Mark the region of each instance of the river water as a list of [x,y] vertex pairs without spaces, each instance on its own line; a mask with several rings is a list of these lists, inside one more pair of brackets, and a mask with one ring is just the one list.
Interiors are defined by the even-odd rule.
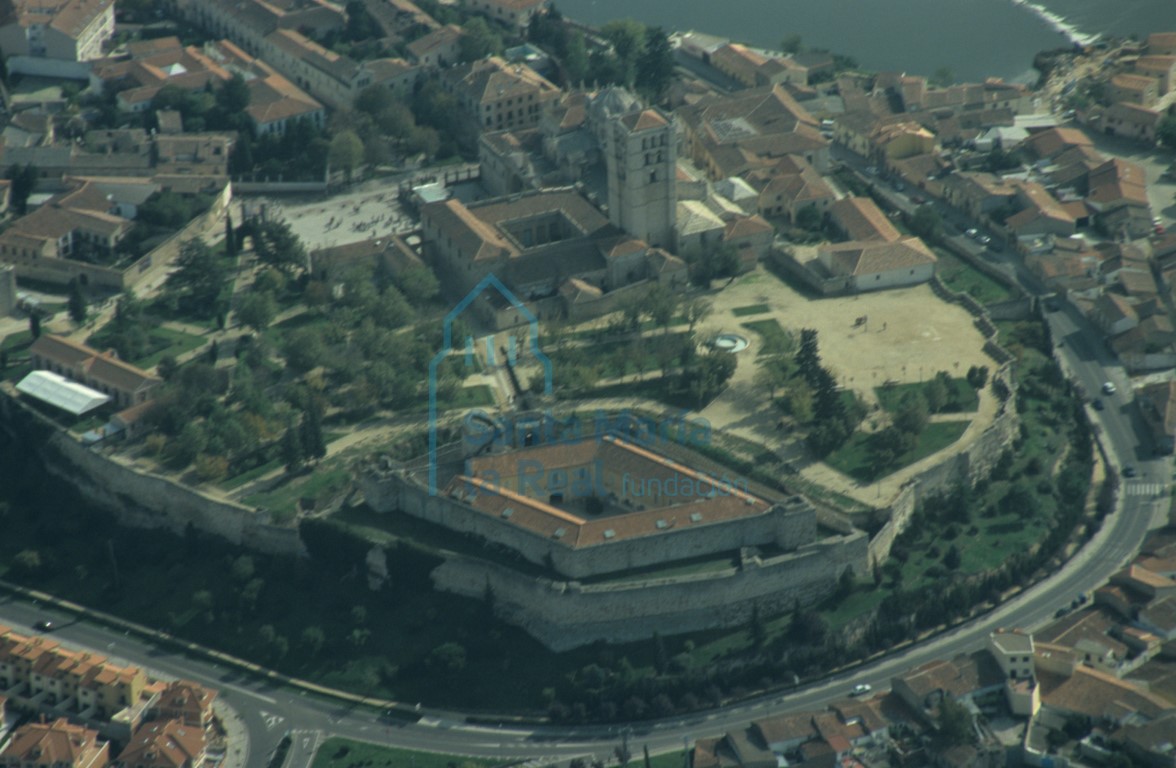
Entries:
[[572,18],[595,25],[626,16],[671,30],[698,30],[763,47],[777,48],[785,36],[798,33],[807,47],[827,49],[854,57],[865,69],[930,75],[947,67],[958,81],[977,81],[992,75],[1030,84],[1036,79],[1031,65],[1036,52],[1094,38],[1100,33],[1143,36],[1153,31],[1176,31],[1176,0],[555,0],[560,10]]

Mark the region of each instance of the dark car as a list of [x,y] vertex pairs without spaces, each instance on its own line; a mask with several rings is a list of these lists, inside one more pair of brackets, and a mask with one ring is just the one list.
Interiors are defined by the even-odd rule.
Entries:
[[1132,465],[1123,466],[1122,473],[1124,477],[1131,478],[1135,477],[1137,473],[1136,468]]
[[1104,405],[1101,399],[1095,398],[1092,402],[1092,407],[1096,410],[1101,411],[1104,409]]
[[42,619],[34,623],[33,628],[38,631],[45,632],[51,631],[55,628],[55,624],[51,621]]

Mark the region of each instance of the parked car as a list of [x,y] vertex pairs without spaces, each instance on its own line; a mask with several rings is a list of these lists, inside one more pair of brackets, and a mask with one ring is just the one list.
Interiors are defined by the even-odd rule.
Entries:
[[1102,411],[1104,409],[1104,405],[1101,399],[1095,398],[1091,404],[1094,409],[1098,411]]
[[851,696],[862,696],[872,692],[872,686],[869,684],[862,683],[864,684],[858,684],[853,687],[851,691]]
[[974,228],[967,228],[964,234],[968,237],[973,239],[977,237],[979,233],[978,229]]
[[1122,469],[1122,475],[1127,478],[1133,478],[1136,476],[1137,472],[1136,468],[1132,465],[1125,465]]
[[48,632],[53,630],[55,626],[53,622],[49,620],[42,619],[35,622],[33,628],[38,631],[44,632]]
[[984,235],[979,235],[976,239],[980,244],[985,246],[989,245],[992,241],[991,237]]
[[1117,389],[1116,385],[1112,382],[1108,381],[1103,383],[1102,388],[1102,392],[1106,395],[1113,395],[1117,393]]

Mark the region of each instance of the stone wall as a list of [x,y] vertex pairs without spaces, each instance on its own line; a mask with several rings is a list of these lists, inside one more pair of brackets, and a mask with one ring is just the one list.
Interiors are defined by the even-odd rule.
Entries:
[[440,495],[434,496],[409,473],[397,469],[385,472],[365,471],[360,473],[358,484],[368,505],[379,512],[400,511],[455,531],[470,534],[506,547],[533,563],[551,566],[569,578],[580,578],[661,564],[749,546],[774,544],[785,550],[794,550],[816,540],[816,516],[812,506],[799,497],[792,497],[778,504],[766,513],[721,523],[683,525],[651,535],[611,541],[591,546],[572,547],[476,510],[456,499]]
[[162,528],[181,535],[189,524],[199,530],[217,535],[234,544],[272,554],[304,555],[305,551],[296,527],[273,525],[269,515],[227,500],[216,499],[181,483],[121,464],[81,444],[42,415],[21,402],[8,384],[0,388],[0,427],[39,453],[48,472],[74,487],[89,501],[110,511],[122,525],[143,528]]
[[[1010,396],[1009,401],[1001,405],[999,413],[992,423],[969,448],[911,478],[890,505],[888,520],[870,542],[870,563],[880,565],[889,557],[894,541],[905,529],[918,503],[929,496],[947,491],[964,480],[972,484],[987,476],[1002,454],[1019,436],[1020,418]],[[1002,369],[993,378],[1001,377],[1007,384],[1011,384],[1007,369]]]
[[797,602],[807,606],[826,598],[836,587],[839,575],[849,566],[860,575],[866,567],[868,545],[864,533],[856,532],[851,536],[835,537],[803,547],[795,552],[770,558],[746,557],[741,566],[704,573],[667,578],[588,585],[529,577],[503,566],[470,558],[452,557],[431,573],[436,589],[481,599],[489,586],[494,593],[496,614],[508,622],[519,625],[550,648],[560,651],[597,641],[624,642],[648,639],[655,631],[664,635],[713,628],[738,626],[749,621],[755,608],[765,615],[784,613]]

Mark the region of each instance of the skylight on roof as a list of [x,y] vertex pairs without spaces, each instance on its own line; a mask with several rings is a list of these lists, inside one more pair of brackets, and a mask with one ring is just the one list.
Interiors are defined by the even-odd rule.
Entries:
[[603,532],[604,539],[610,539],[614,538],[616,534],[614,529],[608,529]]
[[514,511],[513,508],[507,507],[502,510],[501,515],[504,518],[510,518],[513,514]]

